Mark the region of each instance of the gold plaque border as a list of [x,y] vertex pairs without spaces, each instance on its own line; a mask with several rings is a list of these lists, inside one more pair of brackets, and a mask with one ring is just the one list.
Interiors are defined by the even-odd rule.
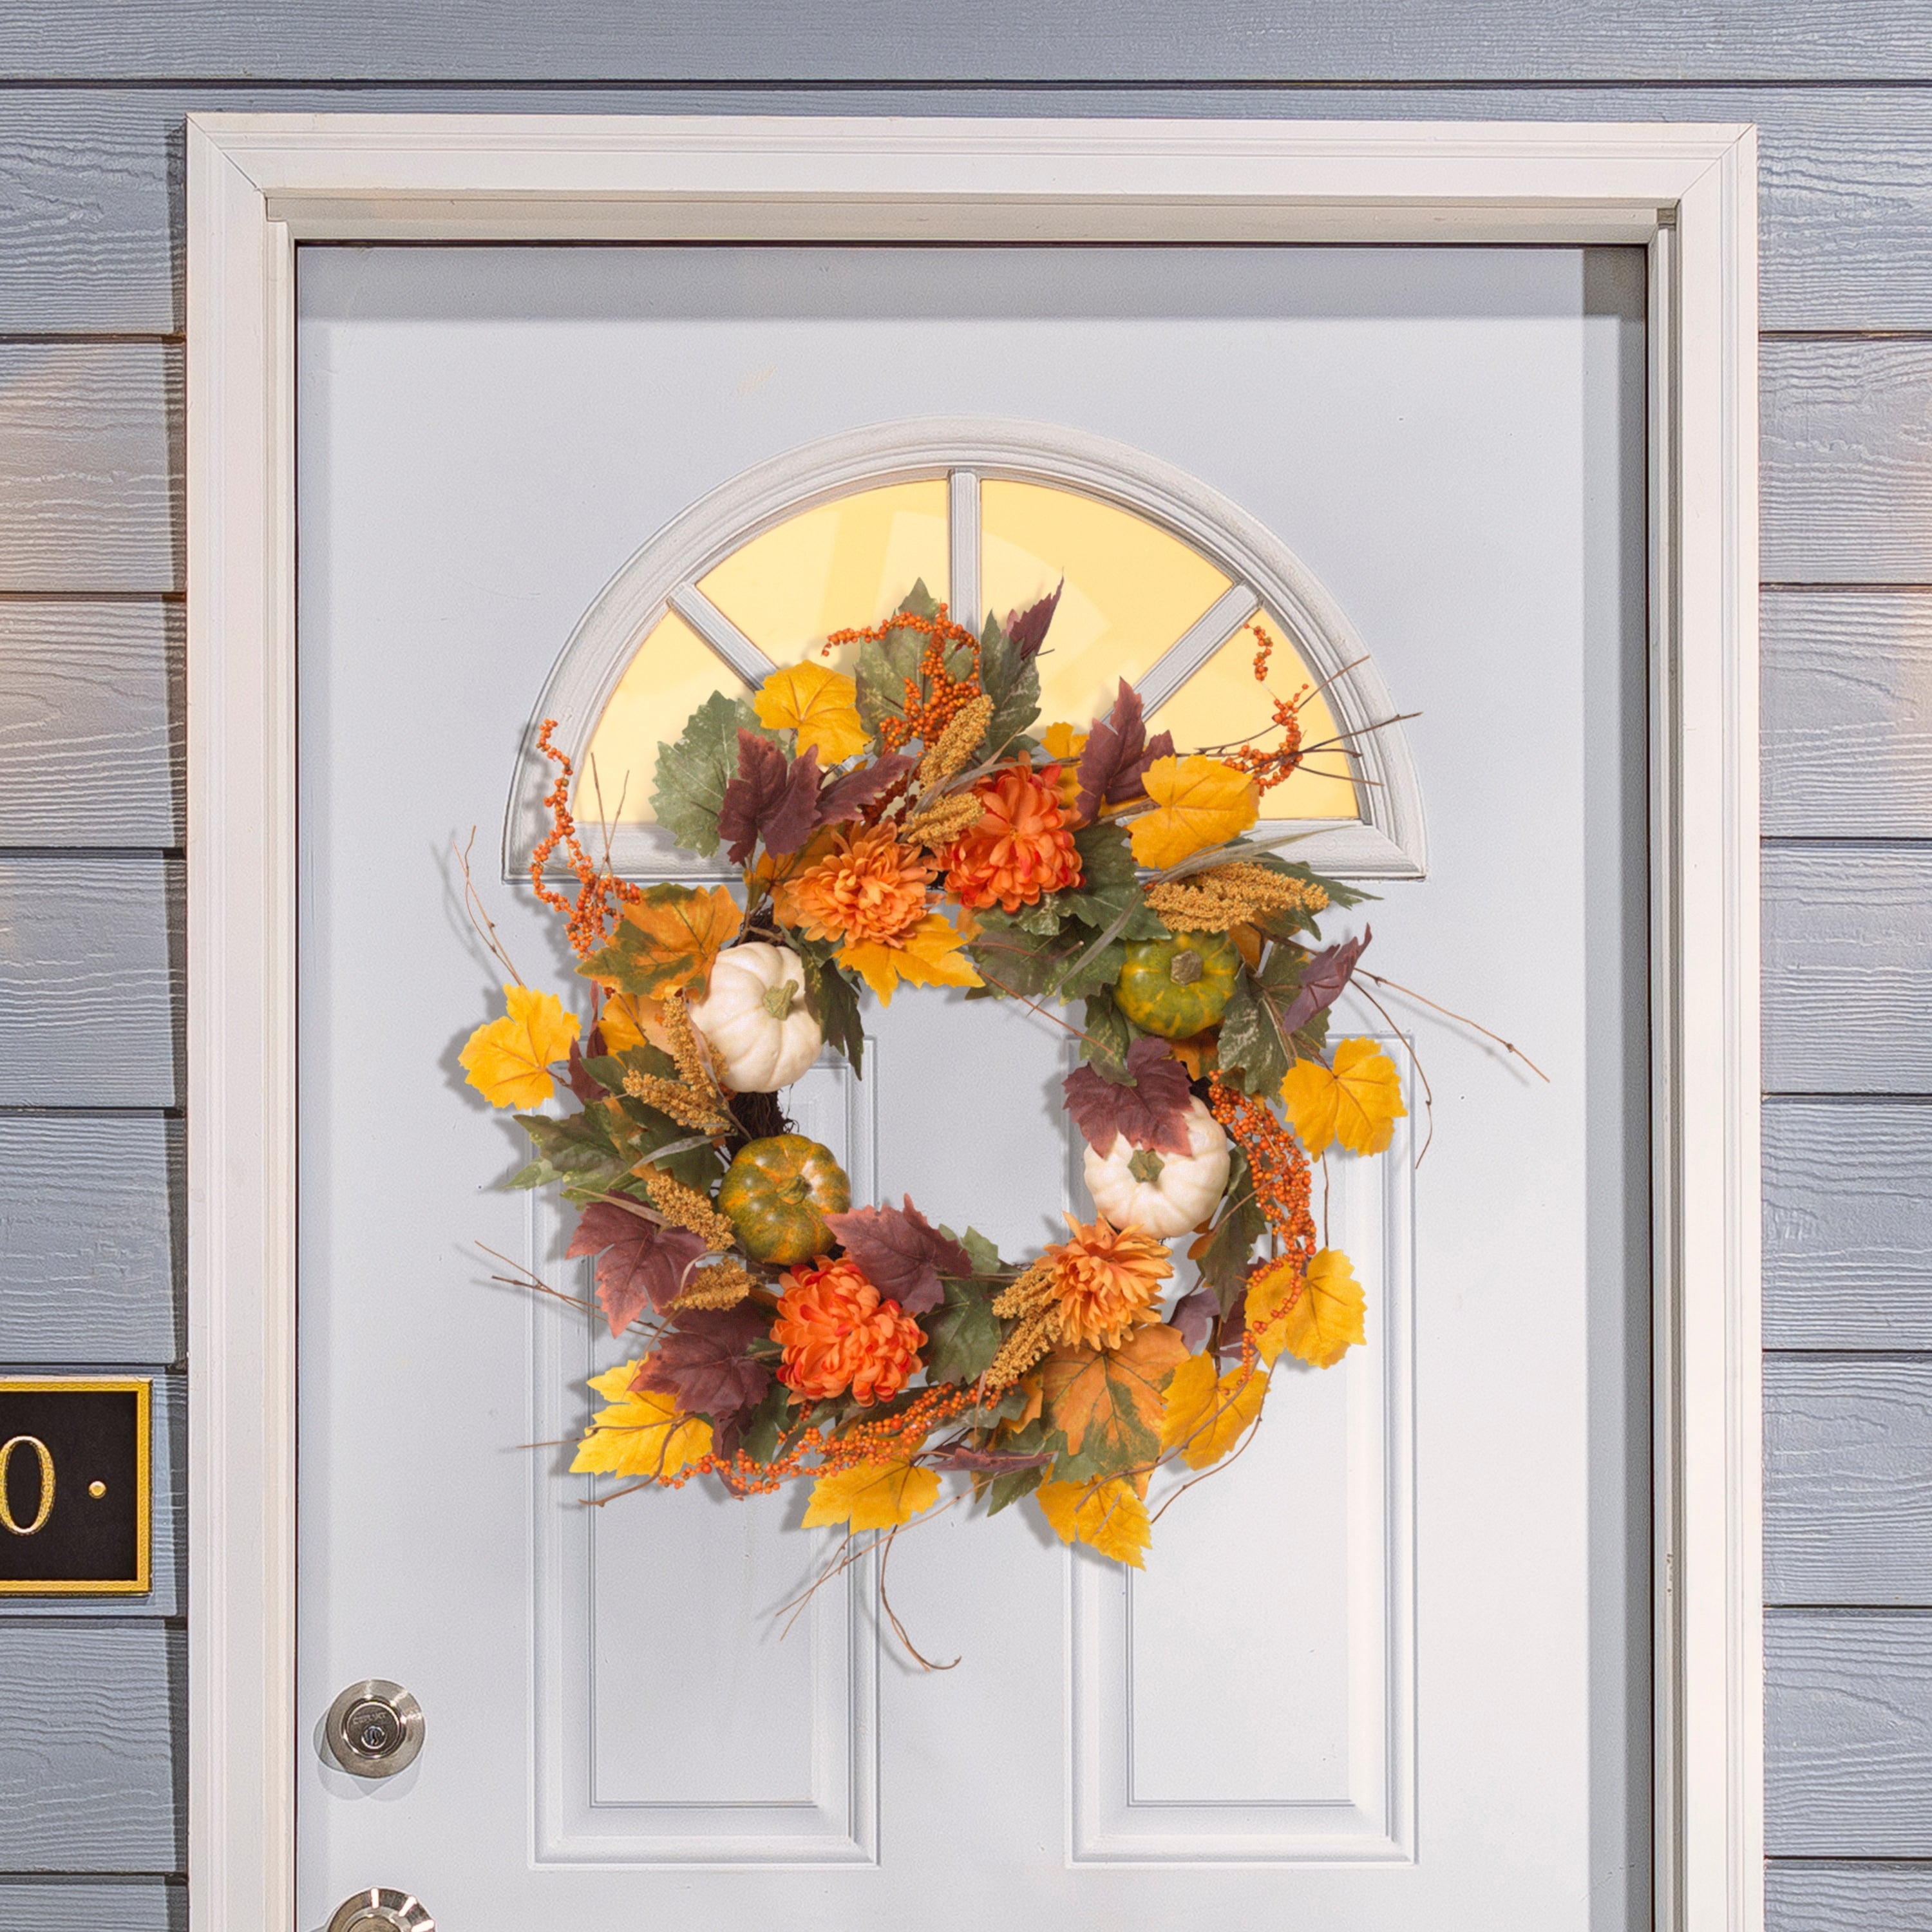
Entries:
[[0,1393],[134,1393],[136,1398],[136,1574],[132,1580],[0,1580],[0,1597],[37,1596],[129,1596],[151,1594],[152,1495],[152,1377],[0,1377]]

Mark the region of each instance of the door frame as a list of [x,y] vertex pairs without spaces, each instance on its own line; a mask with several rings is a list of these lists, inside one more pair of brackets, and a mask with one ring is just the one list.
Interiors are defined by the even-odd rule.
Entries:
[[188,118],[188,1847],[194,1932],[295,1932],[296,1601],[295,248],[301,242],[924,241],[1641,244],[1648,250],[1656,1907],[1658,1932],[1758,1932],[1762,1924],[1756,131],[1748,125],[193,114]]

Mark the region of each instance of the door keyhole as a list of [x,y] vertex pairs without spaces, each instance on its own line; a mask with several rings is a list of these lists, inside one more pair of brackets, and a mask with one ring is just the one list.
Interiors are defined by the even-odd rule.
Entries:
[[413,1762],[422,1748],[425,1723],[419,1703],[404,1687],[386,1680],[364,1680],[346,1688],[333,1702],[322,1728],[321,1746],[324,1756],[339,1768],[360,1778],[379,1779],[392,1776]]

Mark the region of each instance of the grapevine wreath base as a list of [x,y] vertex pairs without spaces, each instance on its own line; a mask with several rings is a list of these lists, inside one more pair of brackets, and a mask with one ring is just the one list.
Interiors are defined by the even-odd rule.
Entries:
[[[614,1336],[636,1334],[638,1353],[590,1384],[603,1398],[572,1468],[670,1488],[709,1475],[740,1497],[810,1481],[805,1524],[891,1532],[935,1508],[945,1474],[959,1472],[992,1513],[1030,1496],[1059,1538],[1137,1567],[1150,1544],[1149,1479],[1164,1464],[1200,1472],[1226,1460],[1258,1421],[1281,1355],[1327,1369],[1364,1338],[1364,1295],[1344,1253],[1320,1245],[1310,1208],[1310,1158],[1382,1151],[1403,1108],[1396,1067],[1370,1040],[1328,1039],[1329,1018],[1370,935],[1322,945],[1317,920],[1359,896],[1250,838],[1261,796],[1320,747],[1304,747],[1295,695],[1274,699],[1260,738],[1188,754],[1144,730],[1139,701],[1124,682],[1107,716],[1039,731],[1037,662],[1058,595],[972,635],[918,587],[884,624],[829,638],[824,652],[856,649],[854,676],[811,660],[772,674],[748,703],[715,694],[659,752],[654,810],[682,846],[739,869],[740,888],[630,884],[586,856],[570,809],[572,768],[544,727],[540,742],[558,769],[532,883],[567,926],[588,994],[588,1022],[510,968],[505,1013],[476,1029],[460,1058],[490,1103],[514,1109],[535,1153],[512,1186],[555,1186],[582,1210],[568,1253],[596,1258],[596,1297]],[[1095,1214],[1035,1256],[1008,1259],[970,1226],[956,1235],[913,1204],[858,1206],[832,1152],[789,1129],[778,1096],[832,1044],[861,1072],[860,984],[887,1002],[905,985],[1071,1010],[1083,1063],[1064,1083]],[[578,880],[568,899],[546,881],[560,854]],[[1273,643],[1256,628],[1256,679],[1265,688]],[[1198,1274],[1176,1300],[1176,1244]],[[544,1112],[562,1077],[575,1108]]]

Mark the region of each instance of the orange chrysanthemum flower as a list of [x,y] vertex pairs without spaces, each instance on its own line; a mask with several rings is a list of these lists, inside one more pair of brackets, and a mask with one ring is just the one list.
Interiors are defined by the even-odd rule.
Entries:
[[834,832],[807,870],[777,889],[776,908],[779,920],[815,939],[892,945],[903,940],[917,928],[928,910],[928,886],[937,868],[915,850],[899,843],[888,827]]
[[1161,1318],[1157,1304],[1173,1268],[1165,1243],[1135,1227],[1116,1229],[1103,1214],[1091,1225],[1081,1225],[1069,1215],[1070,1240],[1044,1251],[1053,1267],[1053,1286],[1058,1306],[1061,1340],[1094,1347],[1118,1348],[1136,1327],[1158,1322]]
[[1082,865],[1058,796],[1059,769],[1051,765],[1038,775],[1024,766],[1000,772],[980,782],[973,789],[985,805],[982,816],[946,851],[946,887],[966,908],[985,908],[997,903],[1010,913],[1081,880]]
[[916,1357],[927,1338],[896,1300],[882,1300],[877,1288],[851,1261],[841,1259],[820,1267],[805,1266],[788,1270],[772,1332],[784,1352],[777,1378],[801,1401],[815,1402],[850,1392],[863,1406],[889,1400],[901,1390],[918,1366]]

